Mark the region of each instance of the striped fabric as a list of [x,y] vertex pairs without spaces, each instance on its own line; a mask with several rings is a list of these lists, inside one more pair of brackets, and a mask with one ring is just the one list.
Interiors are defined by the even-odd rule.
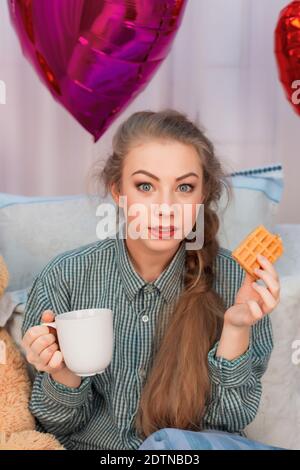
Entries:
[[[67,449],[137,449],[143,441],[135,432],[134,421],[142,388],[155,355],[156,345],[165,330],[168,318],[183,287],[185,245],[181,245],[168,266],[154,282],[146,282],[134,269],[123,237],[124,231],[113,237],[100,240],[63,253],[53,258],[35,278],[29,292],[22,329],[23,336],[30,327],[40,324],[42,312],[46,309],[51,309],[58,315],[66,311],[88,308],[111,308],[114,314],[114,347],[112,361],[103,374],[83,378],[79,388],[72,388],[55,382],[48,373],[36,371],[29,407],[36,419],[37,430],[53,433]],[[256,416],[261,394],[261,377],[266,368],[273,345],[271,324],[268,314],[252,327],[250,346],[244,354],[231,361],[215,356],[218,341],[207,355],[211,381],[211,399],[208,404],[204,419],[205,428],[243,434],[243,429]],[[243,279],[244,272],[232,257],[229,250],[220,247],[214,266],[214,289],[223,297],[226,307],[233,305],[236,293]],[[164,321],[157,322],[159,315]]]
[[255,176],[272,175],[281,172],[283,169],[282,164],[274,164],[274,165],[262,167],[252,168],[230,173],[228,176],[240,176],[238,175],[245,176],[250,176],[248,175]]

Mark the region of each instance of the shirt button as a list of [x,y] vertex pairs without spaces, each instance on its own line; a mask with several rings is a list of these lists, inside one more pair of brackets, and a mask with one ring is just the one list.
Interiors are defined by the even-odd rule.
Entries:
[[143,368],[141,368],[140,371],[140,376],[143,378],[145,378],[146,374],[146,370]]
[[148,315],[143,315],[142,318],[143,323],[144,322],[148,322],[149,318]]
[[145,286],[144,289],[145,292],[149,292],[149,293],[154,291],[154,286],[150,284],[149,284]]

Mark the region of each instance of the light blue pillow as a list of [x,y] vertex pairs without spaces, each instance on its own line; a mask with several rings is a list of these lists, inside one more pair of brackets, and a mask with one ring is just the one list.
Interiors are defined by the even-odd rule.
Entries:
[[34,278],[53,257],[60,253],[97,241],[96,227],[100,219],[96,214],[97,205],[102,202],[113,202],[112,197],[102,198],[98,196],[88,196],[83,194],[59,197],[29,197],[0,193],[0,252],[8,267],[10,278],[8,292],[29,288]]
[[275,165],[250,169],[233,173],[227,177],[233,188],[233,198],[226,208],[227,200],[226,193],[224,192],[219,205],[218,214],[220,221],[220,228],[218,234],[219,243],[224,247],[232,250],[253,230],[262,223],[270,232],[274,231],[278,209],[282,197],[283,189],[283,170],[281,164],[273,164]]

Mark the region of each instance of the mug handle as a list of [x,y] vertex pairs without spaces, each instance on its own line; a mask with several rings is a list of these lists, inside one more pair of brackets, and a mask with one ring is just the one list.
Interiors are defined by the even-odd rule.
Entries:
[[48,326],[52,327],[56,329],[56,323],[54,322],[50,322],[52,323],[42,323],[43,326]]

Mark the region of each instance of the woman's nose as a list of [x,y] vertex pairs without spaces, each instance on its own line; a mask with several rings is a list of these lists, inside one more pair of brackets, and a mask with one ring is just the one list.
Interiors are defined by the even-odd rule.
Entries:
[[167,225],[171,223],[173,223],[175,217],[176,211],[175,203],[173,202],[169,202],[163,201],[159,203],[158,203],[153,215],[157,221],[163,225]]

